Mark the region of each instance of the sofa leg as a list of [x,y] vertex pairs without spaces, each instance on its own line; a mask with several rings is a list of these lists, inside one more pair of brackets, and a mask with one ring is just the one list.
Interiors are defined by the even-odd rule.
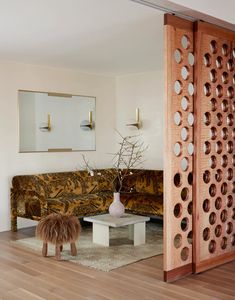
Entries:
[[15,195],[11,189],[11,196],[10,200],[11,204],[11,230],[14,232],[18,231],[17,230],[17,204]]
[[13,232],[17,232],[17,216],[16,216],[13,214],[11,214],[11,229]]
[[74,242],[70,244],[71,251],[71,255],[74,256],[78,255],[77,254],[77,249],[75,243]]
[[48,244],[44,242],[43,245],[42,249],[42,253],[43,257],[46,257],[47,255],[48,248]]

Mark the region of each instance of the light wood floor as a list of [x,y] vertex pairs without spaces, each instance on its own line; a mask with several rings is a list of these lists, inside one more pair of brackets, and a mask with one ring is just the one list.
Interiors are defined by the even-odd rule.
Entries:
[[191,299],[203,300],[212,299],[235,299],[235,262],[227,264],[199,275],[192,275],[173,284],[167,284],[162,281],[162,255],[152,258],[106,273],[71,263],[67,262],[58,262],[51,258],[44,258],[35,253],[17,248],[12,246],[10,241],[15,239],[32,236],[34,232],[33,228],[21,230],[17,233],[6,232],[0,234],[0,299],[20,299],[24,300],[43,299],[59,299],[78,300],[82,299],[99,300],[133,300],[144,300],[153,299],[151,300],[178,299],[182,300]]

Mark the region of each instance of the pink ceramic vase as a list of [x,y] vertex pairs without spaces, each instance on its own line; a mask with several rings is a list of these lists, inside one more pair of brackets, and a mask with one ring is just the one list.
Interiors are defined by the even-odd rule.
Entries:
[[109,207],[109,213],[111,216],[119,218],[120,217],[124,214],[125,210],[125,208],[121,201],[120,200],[120,193],[116,192],[114,192],[114,199],[110,206]]

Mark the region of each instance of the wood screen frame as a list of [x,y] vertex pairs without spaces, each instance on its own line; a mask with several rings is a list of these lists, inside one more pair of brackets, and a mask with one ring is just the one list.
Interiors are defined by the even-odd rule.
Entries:
[[[212,255],[202,254],[204,250],[204,254],[208,250],[208,245],[203,244],[202,237],[202,230],[205,229],[202,224],[206,222],[205,219],[208,219],[208,215],[203,217],[202,198],[204,196],[208,193],[208,187],[206,188],[204,182],[202,185],[203,167],[204,158],[202,154],[202,140],[205,139],[205,125],[203,125],[203,115],[205,111],[203,108],[203,101],[205,101],[205,93],[203,89],[205,82],[209,82],[208,78],[205,78],[203,71],[203,61],[205,44],[205,38],[204,34],[210,36],[219,42],[221,40],[227,40],[231,45],[230,52],[235,46],[235,32],[230,31],[211,24],[200,21],[195,23],[194,31],[195,39],[195,55],[196,63],[194,73],[196,89],[195,100],[195,139],[194,137],[196,153],[194,157],[194,172],[195,180],[194,191],[195,199],[193,208],[194,212],[193,217],[193,271],[197,273],[204,271],[230,261],[235,259],[235,248],[222,254],[221,251],[216,252]],[[229,157],[229,165],[227,166],[233,168],[233,176],[232,181],[234,185],[234,176],[235,170],[234,165]],[[206,225],[209,230],[210,235],[215,234],[213,225]],[[219,99],[215,95],[215,90],[211,90],[211,94],[215,99],[217,104],[220,105]],[[209,198],[210,204],[213,208],[215,199]],[[220,225],[218,221],[219,212],[217,212],[215,224]],[[212,181],[215,185],[218,191],[221,187],[219,184]],[[217,246],[217,250],[220,246],[220,240],[216,240]],[[217,162],[224,152],[227,154],[224,149],[220,157],[217,153]],[[233,228],[232,235],[235,231],[235,222],[233,221]],[[235,207],[235,198],[233,195],[233,210]],[[221,195],[222,202],[225,202],[225,196]],[[235,76],[235,68],[232,75],[228,72],[230,76]],[[224,225],[220,222],[222,226],[222,230],[225,231]],[[233,136],[233,147],[235,147],[235,142]],[[223,99],[227,100],[227,97],[223,95]],[[223,150],[225,144],[222,139]],[[223,175],[223,181],[226,181],[225,176]],[[232,82],[231,78],[229,77],[230,83]],[[234,123],[232,129],[234,133]],[[222,170],[224,174],[226,170]],[[232,60],[235,60],[234,55]],[[233,117],[235,115],[233,110]],[[211,174],[215,174],[212,171]],[[209,240],[212,238],[211,235]],[[214,121],[214,116],[212,122]]]
[[[182,58],[183,64],[177,64],[174,59],[174,51],[180,46],[179,38],[185,34],[191,38],[191,42],[190,49],[181,51],[185,55],[193,51],[193,22],[186,20],[180,18],[172,15],[166,14],[164,17],[165,41],[165,140],[164,163],[164,281],[170,282],[192,273],[192,245],[187,245],[187,235],[190,230],[183,233],[180,229],[180,222],[181,218],[176,219],[173,212],[176,204],[181,201],[182,206],[183,216],[187,215],[187,201],[180,200],[180,189],[174,185],[174,174],[180,172],[180,159],[174,155],[173,148],[175,143],[180,140],[180,127],[175,126],[174,121],[174,113],[180,110],[181,108],[179,99],[187,93],[186,88],[188,84],[187,80],[183,81],[180,74],[180,69],[188,62],[188,57]],[[178,79],[182,80],[182,95],[176,95],[174,91],[174,85],[177,73]],[[182,242],[183,246],[178,248],[174,247],[174,238],[178,232],[182,238]],[[180,254],[183,249],[188,249],[188,258],[184,261],[180,258]],[[187,177],[186,172],[182,172],[182,182],[183,186],[187,186]],[[186,143],[181,141],[183,146],[181,159],[187,155]],[[182,110],[182,123],[186,123],[187,113]],[[190,70],[190,81],[193,81],[193,66],[188,66]],[[193,96],[189,96],[190,100],[189,106],[193,113]],[[188,156],[189,162],[189,169],[192,171],[193,158]],[[193,128],[189,128],[190,141],[193,142]],[[188,227],[192,229],[192,218],[190,215]],[[192,185],[190,188],[190,196],[192,199]]]

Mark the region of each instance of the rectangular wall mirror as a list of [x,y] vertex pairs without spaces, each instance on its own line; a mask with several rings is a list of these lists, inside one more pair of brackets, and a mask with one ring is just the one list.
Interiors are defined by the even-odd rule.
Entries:
[[88,151],[95,150],[95,97],[64,94],[26,91],[20,90],[18,92],[19,104],[19,151],[22,152],[75,151]]

